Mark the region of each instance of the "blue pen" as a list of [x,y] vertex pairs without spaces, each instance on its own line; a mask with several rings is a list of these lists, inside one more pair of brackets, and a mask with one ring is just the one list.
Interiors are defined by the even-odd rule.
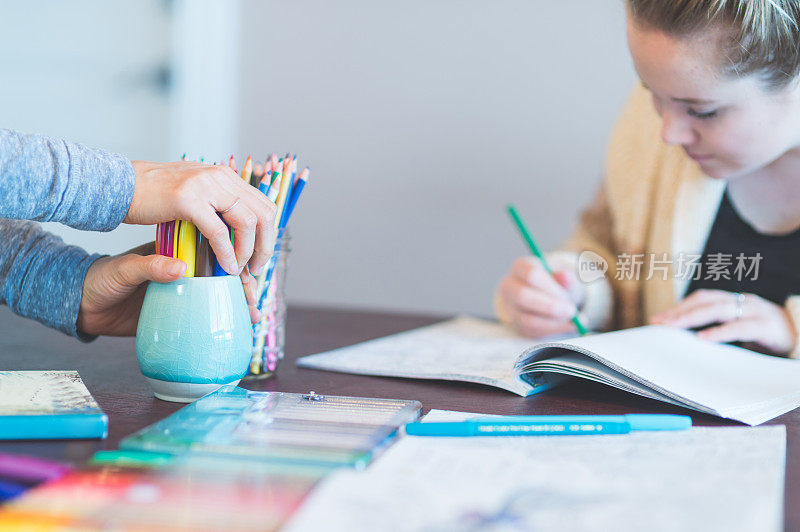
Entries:
[[505,416],[474,418],[459,422],[450,422],[410,423],[405,426],[406,434],[418,436],[495,436],[578,435],[623,434],[639,430],[685,430],[692,426],[691,418],[687,416],[654,414],[629,414],[620,416],[595,416],[589,415],[567,416]]

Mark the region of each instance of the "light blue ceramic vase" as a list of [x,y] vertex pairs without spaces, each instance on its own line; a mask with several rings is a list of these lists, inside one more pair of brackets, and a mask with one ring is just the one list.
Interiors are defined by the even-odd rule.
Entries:
[[137,357],[141,370],[153,389],[156,397],[169,401],[190,402],[227,384],[236,384],[248,372],[252,343],[252,328],[248,309],[241,281],[238,276],[182,278],[170,283],[150,283],[146,292],[138,324],[136,340]]

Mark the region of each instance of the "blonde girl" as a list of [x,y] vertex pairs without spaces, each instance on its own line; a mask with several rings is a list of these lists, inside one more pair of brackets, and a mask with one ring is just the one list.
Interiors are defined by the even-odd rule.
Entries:
[[[498,286],[494,303],[499,317],[525,335],[541,336],[574,330],[570,318],[576,310],[592,329],[620,328],[653,323],[700,330],[699,336],[715,342],[742,342],[755,349],[781,356],[797,357],[800,314],[800,1],[790,0],[627,0],[627,40],[639,80],[618,120],[610,140],[602,185],[569,240],[549,257],[557,273],[554,281],[532,257],[518,258]],[[608,266],[604,276],[587,278],[588,264]]]

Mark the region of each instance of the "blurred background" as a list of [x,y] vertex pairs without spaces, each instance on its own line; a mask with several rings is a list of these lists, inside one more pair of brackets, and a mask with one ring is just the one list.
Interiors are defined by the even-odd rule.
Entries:
[[[185,152],[191,159],[223,160],[233,153],[241,163],[248,154],[261,161],[271,152],[297,152],[301,165],[311,165],[311,179],[291,223],[292,243],[287,289],[290,303],[343,308],[490,315],[493,289],[514,258],[527,251],[504,211],[505,203],[515,202],[542,247],[553,248],[569,233],[581,208],[590,199],[600,180],[608,132],[635,79],[625,44],[623,0],[269,0],[27,0],[0,0],[0,127],[64,138],[121,153],[132,159],[177,160]],[[103,235],[46,224],[48,229],[92,252],[117,253],[154,238],[155,228],[124,226]]]

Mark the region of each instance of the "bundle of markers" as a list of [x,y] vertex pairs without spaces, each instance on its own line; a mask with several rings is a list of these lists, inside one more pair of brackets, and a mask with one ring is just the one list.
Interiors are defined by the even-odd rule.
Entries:
[[[271,154],[263,165],[255,163],[249,155],[240,173],[232,155],[227,164],[246,181],[268,197],[277,207],[275,226],[279,239],[268,265],[258,277],[257,300],[259,309],[263,315],[262,321],[254,327],[254,347],[251,373],[260,374],[265,369],[261,361],[266,350],[278,347],[282,356],[282,338],[279,346],[269,345],[276,342],[276,338],[257,333],[269,322],[283,319],[283,315],[276,315],[276,262],[285,229],[308,180],[310,168],[306,167],[298,176],[297,155],[278,158],[276,154]],[[158,254],[182,259],[188,265],[184,277],[217,276],[228,275],[218,262],[207,240],[190,221],[177,220],[158,224],[156,238],[156,250]],[[231,229],[231,242],[235,238]]]

